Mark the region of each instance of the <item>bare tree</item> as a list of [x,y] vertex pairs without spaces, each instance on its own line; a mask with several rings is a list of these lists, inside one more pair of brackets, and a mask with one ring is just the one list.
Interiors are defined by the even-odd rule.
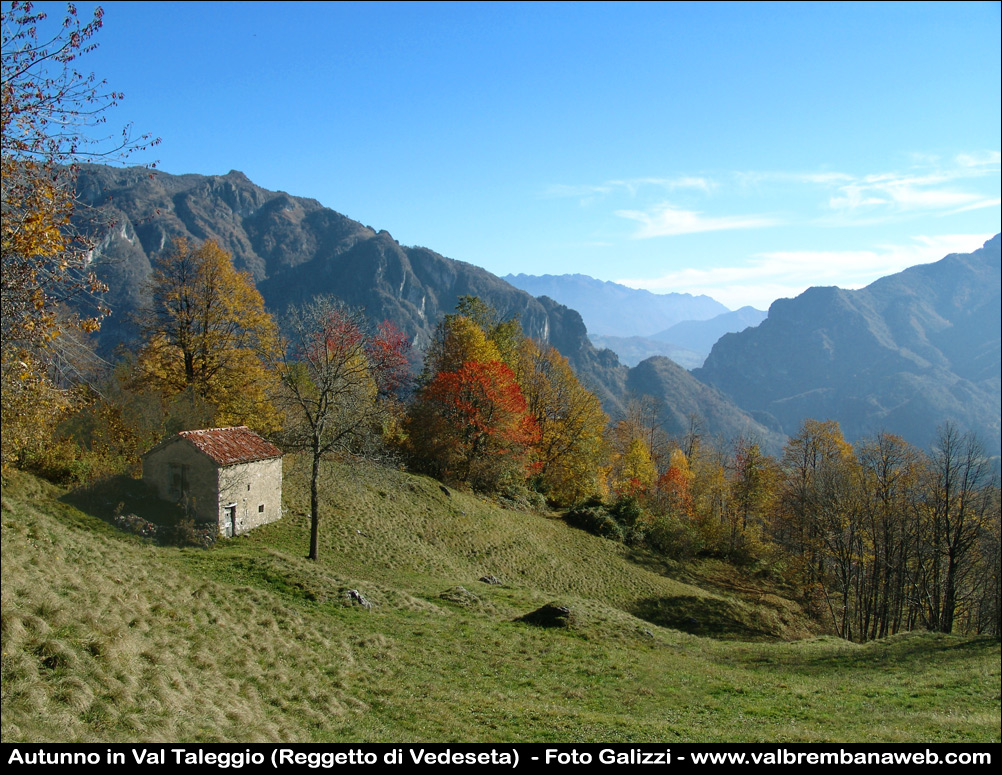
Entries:
[[319,554],[319,480],[322,460],[330,454],[363,452],[379,439],[391,406],[390,398],[406,378],[408,341],[394,326],[384,323],[375,334],[369,334],[363,314],[330,299],[319,299],[300,307],[291,309],[285,322],[289,338],[278,367],[283,393],[280,400],[286,413],[284,439],[287,446],[308,452],[311,460],[311,530],[309,558],[317,561]]
[[931,548],[925,581],[925,587],[930,627],[937,631],[948,633],[953,631],[956,612],[964,593],[965,581],[973,568],[973,558],[981,534],[987,523],[993,501],[994,470],[978,437],[970,433],[961,434],[954,426],[948,424],[940,428],[938,441],[932,456],[932,478],[927,509],[930,516],[929,533]]

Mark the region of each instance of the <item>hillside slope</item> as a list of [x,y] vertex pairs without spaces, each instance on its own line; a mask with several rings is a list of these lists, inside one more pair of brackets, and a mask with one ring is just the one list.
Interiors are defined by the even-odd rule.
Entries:
[[[321,562],[304,560],[307,524],[301,476],[289,460],[286,519],[207,550],[164,548],[116,531],[99,518],[115,511],[114,489],[67,495],[26,475],[5,480],[2,496],[3,741],[611,741],[650,742],[734,740],[998,740],[999,644],[984,640],[912,635],[860,647],[828,639],[786,642],[777,639],[808,634],[795,605],[761,587],[737,598],[734,591],[695,587],[661,564],[542,515],[508,511],[422,478],[383,468],[333,466],[323,505]],[[521,618],[551,601],[570,609],[563,627],[532,626]],[[354,589],[372,604],[370,609],[349,603]],[[496,586],[478,580],[488,572],[504,583]]]

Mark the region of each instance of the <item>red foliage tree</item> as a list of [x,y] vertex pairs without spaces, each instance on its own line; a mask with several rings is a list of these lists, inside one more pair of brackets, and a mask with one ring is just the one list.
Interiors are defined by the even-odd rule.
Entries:
[[411,346],[410,338],[392,322],[387,320],[380,324],[376,333],[368,343],[366,347],[369,363],[375,365],[374,374],[378,391],[381,396],[393,395],[406,383],[410,376],[410,369],[408,356]]
[[521,484],[530,472],[529,455],[531,446],[539,441],[539,427],[527,410],[527,403],[511,369],[500,361],[485,362],[469,361],[456,371],[439,372],[423,390],[412,414],[410,426],[410,443],[415,465],[444,479],[463,483],[484,491],[503,490],[507,484]]

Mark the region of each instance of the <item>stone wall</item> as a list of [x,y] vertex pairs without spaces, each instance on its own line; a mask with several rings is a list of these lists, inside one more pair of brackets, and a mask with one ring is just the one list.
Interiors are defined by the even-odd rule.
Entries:
[[[265,460],[219,468],[219,524],[220,534],[226,536],[242,534],[253,528],[281,519],[282,469],[281,457]],[[232,519],[227,511],[229,506],[235,509]]]

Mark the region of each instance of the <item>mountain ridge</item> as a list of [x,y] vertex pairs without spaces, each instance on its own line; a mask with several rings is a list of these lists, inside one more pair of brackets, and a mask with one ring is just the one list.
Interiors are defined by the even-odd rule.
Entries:
[[627,368],[612,351],[593,347],[583,314],[546,295],[537,298],[479,267],[444,257],[428,248],[402,246],[389,232],[368,227],[311,199],[263,189],[235,170],[219,177],[84,165],[79,176],[80,195],[92,218],[106,225],[94,254],[94,268],[111,289],[105,299],[115,312],[101,328],[99,346],[106,355],[137,340],[130,313],[141,304],[153,257],[178,236],[200,241],[212,238],[233,255],[235,266],[252,274],[270,310],[279,316],[288,306],[326,292],[365,310],[372,321],[394,320],[421,350],[439,321],[463,295],[478,295],[505,317],[518,317],[527,336],[556,346],[614,419],[622,416],[631,397],[645,390],[667,405],[672,424],[684,428],[689,414],[707,417],[706,433],[727,438],[743,435],[758,438],[764,448],[776,453],[805,417],[839,420],[848,439],[890,429],[920,447],[928,447],[939,424],[949,420],[964,429],[985,430],[991,450],[999,448],[999,236],[972,254],[958,254],[881,279],[859,291],[814,287],[795,299],[777,300],[760,326],[725,335],[716,342],[704,366],[692,373],[660,357]]
[[793,299],[779,299],[771,305],[767,318],[758,327],[722,336],[695,377],[719,388],[740,406],[762,420],[772,417],[785,434],[794,434],[804,417],[838,419],[848,440],[854,440],[881,430],[895,433],[924,449],[934,441],[937,426],[947,422],[981,433],[993,454],[999,454],[1000,336],[1000,234],[970,254],[952,254],[934,263],[911,267],[856,291],[829,287],[813,287]]

